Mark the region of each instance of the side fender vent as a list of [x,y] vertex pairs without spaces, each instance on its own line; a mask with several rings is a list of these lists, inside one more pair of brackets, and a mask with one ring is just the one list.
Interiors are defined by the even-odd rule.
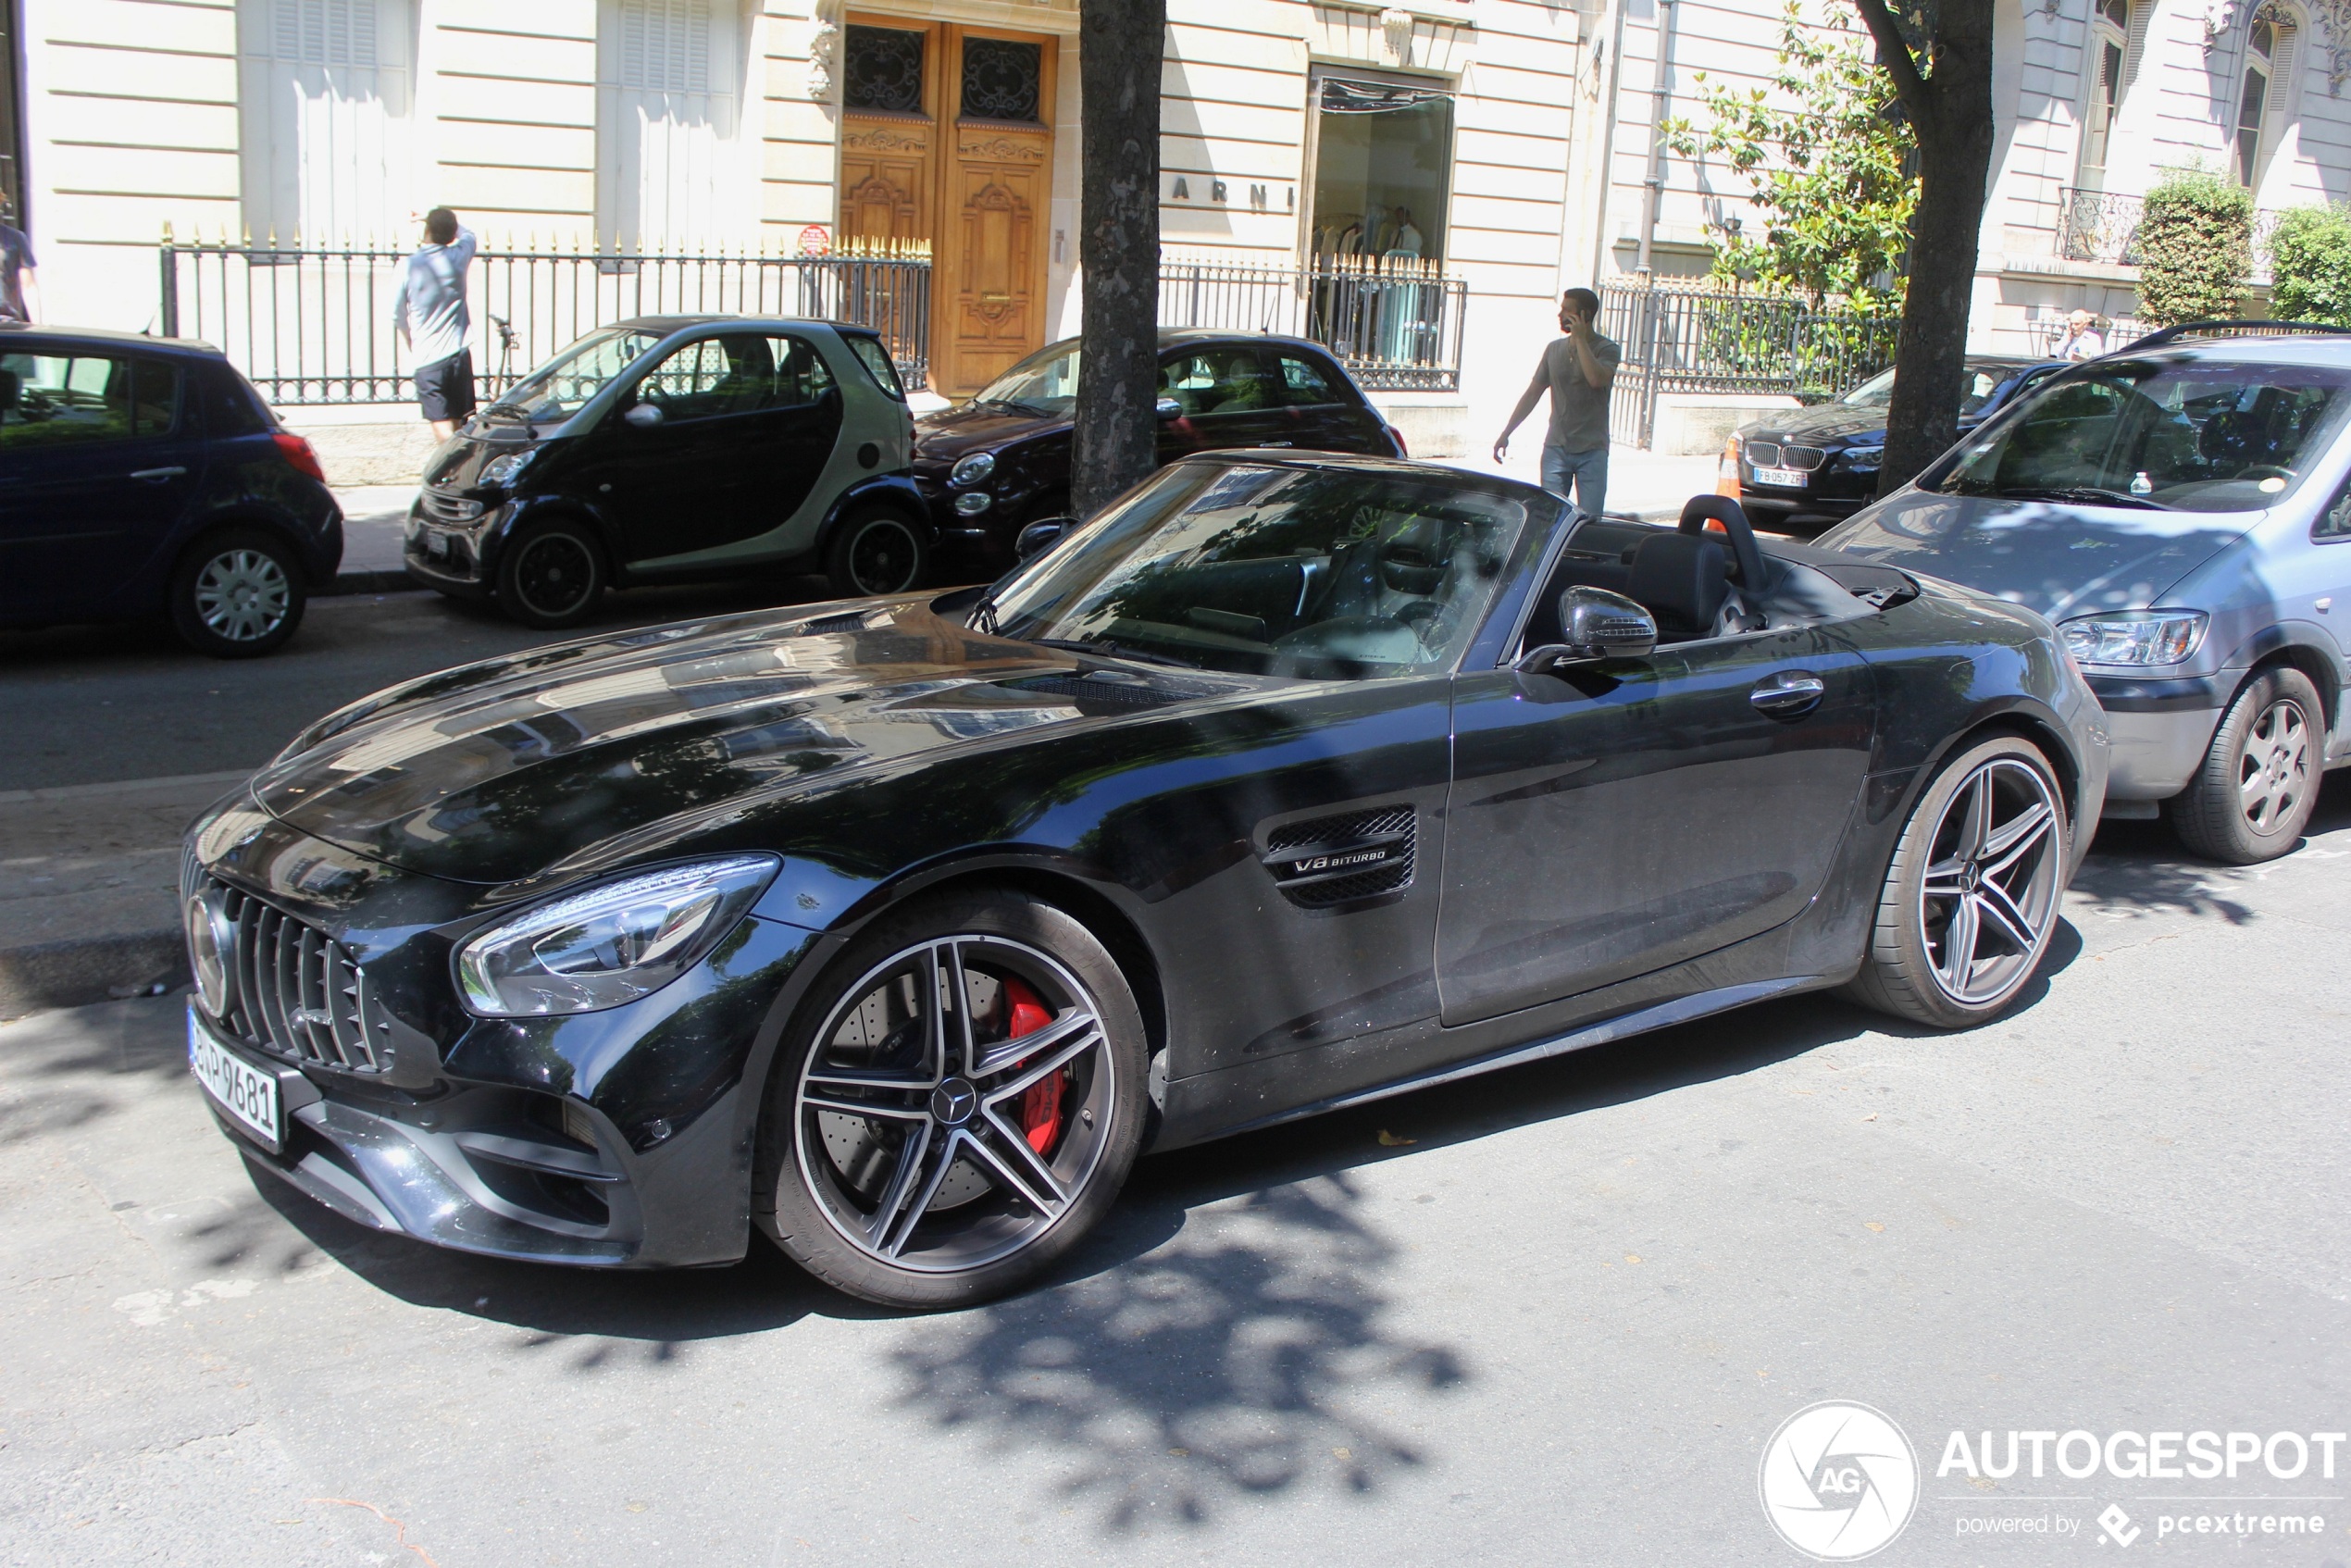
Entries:
[[1287,898],[1303,908],[1325,908],[1399,892],[1410,886],[1413,874],[1417,814],[1412,805],[1400,804],[1282,826],[1269,833],[1262,862]]

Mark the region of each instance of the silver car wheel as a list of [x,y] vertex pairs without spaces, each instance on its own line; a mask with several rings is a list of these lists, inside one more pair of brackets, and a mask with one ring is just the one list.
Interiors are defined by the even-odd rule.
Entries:
[[2294,816],[2296,808],[2312,785],[2308,719],[2300,703],[2289,697],[2274,701],[2247,732],[2238,764],[2240,806],[2247,825],[2257,835],[2270,836]]
[[2023,982],[2038,961],[2058,914],[2062,839],[2060,805],[2041,771],[2004,756],[1984,763],[1950,795],[1933,834],[1929,861],[1914,914],[1937,985],[1952,1001],[1972,1007],[1995,1003]]
[[274,634],[285,621],[292,603],[292,585],[281,564],[265,552],[248,548],[226,550],[205,563],[195,576],[193,596],[197,616],[207,630],[230,642],[255,642]]
[[794,1108],[798,1175],[828,1224],[863,1254],[898,1268],[936,1274],[978,1269],[1036,1244],[1068,1213],[1099,1166],[1111,1138],[1117,1071],[1097,1000],[1066,966],[1038,949],[997,936],[967,934],[927,940],[902,950],[852,984],[820,1028],[799,1077]]

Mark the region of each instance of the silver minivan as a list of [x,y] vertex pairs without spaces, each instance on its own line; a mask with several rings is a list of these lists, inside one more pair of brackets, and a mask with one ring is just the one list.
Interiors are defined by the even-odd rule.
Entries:
[[2113,763],[2105,815],[2168,818],[2189,849],[2221,862],[2250,865],[2288,852],[2301,838],[2326,767],[2351,762],[2351,723],[2344,711],[2351,624],[2351,335],[2230,336],[2232,323],[2173,330],[2060,373],[1947,453],[1910,484],[1822,536],[1819,544],[1967,585],[2037,610],[2054,622],[2109,716]]

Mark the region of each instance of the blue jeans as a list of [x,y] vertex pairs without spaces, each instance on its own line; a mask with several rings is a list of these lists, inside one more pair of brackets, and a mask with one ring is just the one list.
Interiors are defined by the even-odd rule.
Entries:
[[1574,503],[1583,512],[1596,516],[1602,512],[1606,494],[1609,451],[1606,447],[1573,453],[1547,444],[1541,452],[1541,487],[1563,498],[1569,498],[1571,479],[1575,487]]

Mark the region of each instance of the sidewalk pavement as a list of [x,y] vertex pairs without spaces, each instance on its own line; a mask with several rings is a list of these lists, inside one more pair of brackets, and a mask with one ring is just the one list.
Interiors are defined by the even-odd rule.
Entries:
[[334,592],[374,592],[404,591],[418,586],[405,575],[403,560],[403,535],[408,512],[417,496],[416,484],[337,487],[333,492],[345,515],[345,546]]

